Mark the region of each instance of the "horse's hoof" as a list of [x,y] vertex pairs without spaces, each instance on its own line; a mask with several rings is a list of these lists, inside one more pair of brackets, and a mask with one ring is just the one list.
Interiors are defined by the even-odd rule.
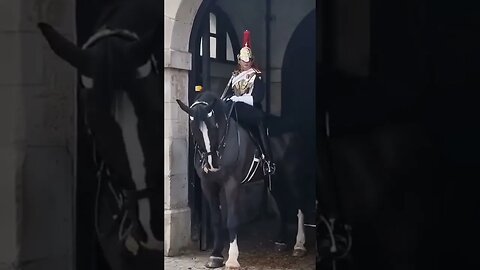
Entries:
[[287,245],[285,243],[275,242],[275,251],[278,252],[283,252],[287,250]]
[[240,270],[240,265],[237,261],[233,262],[231,262],[227,261],[225,265],[225,270]]
[[301,257],[305,256],[307,251],[304,249],[294,249],[293,254],[291,254],[295,257]]
[[223,266],[223,258],[219,257],[210,257],[208,262],[204,265],[208,268],[219,268]]

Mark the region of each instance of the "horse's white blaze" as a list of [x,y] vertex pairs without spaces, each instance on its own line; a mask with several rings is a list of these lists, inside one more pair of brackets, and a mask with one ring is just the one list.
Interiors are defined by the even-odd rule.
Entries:
[[294,249],[297,249],[306,250],[305,246],[305,240],[304,221],[304,215],[300,209],[299,208],[297,216],[298,218],[298,227],[296,239],[296,243],[294,247]]
[[[203,136],[205,147],[205,148],[207,152],[211,152],[211,148],[210,141],[208,135],[208,129],[204,121],[200,122],[200,126],[199,126]],[[209,166],[210,164],[210,169],[213,169],[212,159],[212,155],[208,155],[207,159]]]
[[[136,189],[137,190],[141,190],[146,188],[146,183],[145,179],[146,173],[144,165],[144,154],[140,144],[140,140],[138,135],[137,124],[138,120],[134,111],[133,105],[125,92],[121,91],[116,97],[115,102],[115,118],[121,128],[125,144],[128,159]],[[149,199],[145,198],[138,201],[139,209],[139,220],[147,235],[147,242],[141,244],[148,248],[162,250],[163,248],[163,242],[159,241],[154,237],[150,222],[151,218],[150,203]]]
[[240,267],[240,263],[239,265],[238,260],[239,252],[237,242],[237,237],[235,237],[233,242],[231,243],[230,244],[229,251],[229,255],[228,259],[225,264],[226,268],[231,267],[237,268]]

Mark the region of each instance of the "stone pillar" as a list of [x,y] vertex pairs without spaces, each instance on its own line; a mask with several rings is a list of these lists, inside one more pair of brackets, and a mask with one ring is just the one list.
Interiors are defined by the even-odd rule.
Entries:
[[165,2],[164,27],[164,103],[165,108],[164,131],[164,152],[164,177],[165,199],[164,206],[165,256],[173,256],[178,255],[191,244],[191,212],[188,206],[188,118],[187,114],[181,111],[175,100],[179,99],[188,105],[188,74],[191,69],[191,55],[188,51],[189,42],[193,21],[202,0],[172,0]]
[[[191,212],[188,205],[188,116],[178,106],[176,99],[179,99],[188,105],[188,70],[191,69],[190,64],[191,54],[184,52],[165,50],[164,88],[165,108],[164,136],[165,140],[164,145],[165,175],[164,173],[165,193],[165,225],[165,256],[173,256],[177,255],[190,244],[191,222]],[[178,64],[181,57],[182,66]]]
[[[1,218],[0,227],[0,270],[17,269],[19,263],[22,217],[22,171],[24,164],[26,148],[26,141],[25,98],[24,94],[25,88],[23,77],[28,75],[22,71],[27,61],[22,59],[29,56],[35,59],[32,54],[28,54],[23,46],[26,41],[32,41],[33,35],[25,31],[21,31],[20,22],[20,1],[0,1],[0,123],[1,128],[0,137],[0,214]],[[32,72],[29,81],[38,79],[38,73]]]
[[0,270],[15,269],[33,270],[38,269],[66,270],[72,269],[74,240],[73,225],[74,219],[73,194],[73,171],[75,112],[75,71],[51,53],[36,27],[37,21],[45,21],[53,25],[69,38],[73,38],[75,30],[74,18],[75,1],[6,0],[0,2],[0,124],[0,202]]

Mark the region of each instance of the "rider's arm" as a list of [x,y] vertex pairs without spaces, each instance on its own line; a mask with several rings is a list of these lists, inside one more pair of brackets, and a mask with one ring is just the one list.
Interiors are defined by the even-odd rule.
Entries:
[[231,83],[234,77],[234,73],[232,73],[232,75],[229,80],[228,84],[227,88],[228,87],[223,96],[223,100],[227,100],[234,95],[233,86],[232,88],[232,83]]
[[253,91],[252,93],[253,99],[253,103],[259,104],[263,101],[265,94],[265,85],[263,81],[262,74],[257,74],[254,83]]

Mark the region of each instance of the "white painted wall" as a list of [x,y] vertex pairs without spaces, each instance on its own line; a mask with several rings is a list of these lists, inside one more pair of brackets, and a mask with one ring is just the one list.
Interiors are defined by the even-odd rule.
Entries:
[[0,225],[0,270],[13,269],[46,269],[59,270],[72,269],[73,261],[73,228],[74,222],[73,199],[74,175],[73,171],[75,122],[75,71],[53,55],[41,37],[35,25],[40,20],[51,23],[72,39],[75,32],[74,17],[75,0],[64,1],[58,0],[43,1],[37,0],[5,0],[0,2],[0,125],[2,129],[0,136]]

